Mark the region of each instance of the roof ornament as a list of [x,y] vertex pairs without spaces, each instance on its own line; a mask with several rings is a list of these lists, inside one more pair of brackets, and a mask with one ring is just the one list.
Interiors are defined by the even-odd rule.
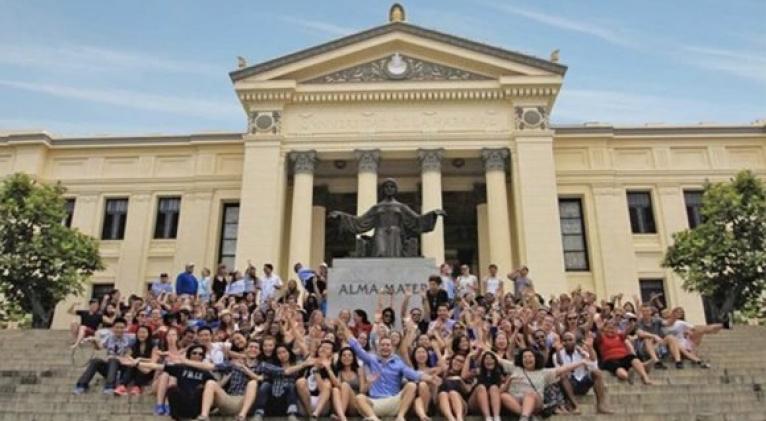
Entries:
[[391,7],[389,11],[389,22],[393,23],[396,22],[402,22],[406,20],[406,17],[404,9],[402,5],[398,3],[394,3]]
[[247,67],[247,61],[244,57],[240,56],[237,56],[238,68],[238,69],[242,69]]
[[556,49],[552,51],[550,55],[550,61],[554,63],[558,63],[560,59],[560,50],[558,49]]

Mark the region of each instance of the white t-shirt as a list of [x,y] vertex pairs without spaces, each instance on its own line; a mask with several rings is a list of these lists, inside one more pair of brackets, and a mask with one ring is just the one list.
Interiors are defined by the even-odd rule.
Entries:
[[687,350],[693,350],[693,344],[686,336],[687,332],[689,332],[693,327],[693,325],[683,320],[676,320],[672,325],[665,327],[665,331],[667,335],[671,335],[675,337],[681,347]]
[[205,361],[215,364],[221,364],[225,362],[225,356],[227,350],[231,349],[231,344],[224,342],[212,342],[210,348],[208,351],[206,356]]
[[500,279],[496,277],[488,277],[486,280],[486,293],[490,293],[494,295],[495,296],[497,296],[497,292],[499,291],[501,283]]
[[458,296],[462,297],[469,293],[476,291],[477,283],[477,279],[475,275],[470,274],[468,275],[460,275],[457,279],[457,288]]
[[261,300],[261,304],[264,304],[269,298],[273,297],[276,291],[277,287],[282,287],[282,281],[280,277],[272,273],[271,276],[264,276],[260,278]]

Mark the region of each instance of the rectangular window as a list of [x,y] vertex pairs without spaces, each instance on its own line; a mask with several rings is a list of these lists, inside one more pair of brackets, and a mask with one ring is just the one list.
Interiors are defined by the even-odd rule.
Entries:
[[92,284],[92,290],[91,299],[95,299],[101,301],[104,296],[109,293],[115,288],[113,283],[108,284]]
[[70,228],[72,223],[76,199],[74,198],[65,198],[65,210],[66,214],[62,222],[66,227]]
[[569,199],[559,199],[560,220],[565,264],[566,271],[589,271],[587,245],[583,219],[582,204],[580,199],[576,198]]
[[658,294],[661,294],[658,299],[662,304],[663,308],[667,308],[667,303],[665,294],[664,283],[663,279],[640,279],[639,282],[641,297],[641,303],[649,303],[652,297]]
[[656,233],[656,229],[652,206],[651,197],[650,192],[627,192],[627,197],[631,227],[633,234],[643,234]]
[[179,219],[181,198],[179,197],[166,197],[164,198],[159,198],[158,203],[156,222],[154,236],[155,239],[174,239],[176,238]]
[[106,199],[104,219],[102,230],[102,239],[107,240],[120,240],[124,238],[125,228],[127,216],[128,204],[128,198],[121,198],[117,199]]
[[703,191],[699,190],[684,190],[684,197],[689,227],[691,230],[703,222],[702,212],[702,203]]
[[239,211],[239,203],[226,203],[223,207],[223,212],[221,228],[220,239],[218,262],[222,263],[231,268],[234,267],[235,261],[237,238]]

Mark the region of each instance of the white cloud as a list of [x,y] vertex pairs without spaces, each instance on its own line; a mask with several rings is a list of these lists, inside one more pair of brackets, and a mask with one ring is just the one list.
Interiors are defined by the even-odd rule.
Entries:
[[356,32],[353,28],[341,26],[317,20],[306,19],[298,17],[286,15],[278,15],[276,18],[285,23],[296,25],[309,30],[316,32],[333,35],[339,35],[344,36]]
[[107,72],[128,71],[150,71],[170,73],[183,73],[214,76],[226,75],[226,68],[208,63],[186,60],[178,60],[144,53],[103,48],[93,46],[68,44],[57,46],[27,45],[0,45],[0,63],[18,66],[43,68],[56,72],[61,70]]
[[233,100],[229,102],[206,100],[196,98],[154,94],[120,89],[104,89],[86,88],[55,84],[38,83],[0,79],[0,86],[61,97],[148,111],[162,112],[193,117],[199,117],[211,119],[227,119],[242,113],[241,107]]
[[700,67],[723,72],[762,83],[766,83],[766,56],[762,49],[755,48],[749,51],[733,50],[696,46],[680,46],[680,53],[685,61]]
[[617,29],[581,20],[576,20],[565,18],[560,16],[519,7],[504,3],[486,2],[482,4],[508,14],[519,16],[553,27],[560,29],[589,35],[603,40],[613,44],[632,47],[637,47],[636,43],[627,37]]

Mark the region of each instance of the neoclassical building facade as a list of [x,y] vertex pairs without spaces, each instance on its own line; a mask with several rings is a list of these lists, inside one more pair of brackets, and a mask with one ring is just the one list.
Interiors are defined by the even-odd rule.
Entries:
[[[549,120],[567,68],[554,60],[540,59],[412,25],[395,13],[387,24],[255,65],[243,63],[229,75],[248,122],[248,132],[165,136],[76,138],[37,133],[0,133],[0,176],[22,171],[46,181],[61,181],[68,189],[70,217],[65,222],[98,238],[107,269],[93,277],[90,294],[114,285],[126,294],[139,293],[162,272],[177,273],[187,261],[213,269],[220,262],[242,270],[248,260],[259,267],[272,262],[284,279],[290,277],[295,261],[314,266],[353,253],[353,238],[342,235],[326,215],[331,210],[362,213],[377,201],[379,181],[390,176],[400,182],[400,199],[419,211],[444,208],[448,216],[420,240],[421,253],[438,261],[467,263],[481,276],[492,262],[504,273],[526,264],[544,297],[579,286],[605,297],[619,293],[647,296],[662,291],[668,304],[684,306],[692,322],[704,321],[702,298],[682,290],[680,280],[659,264],[673,233],[698,223],[700,191],[705,181],[723,181],[745,167],[763,176],[766,172],[766,125],[618,127],[598,124],[551,126]],[[69,319],[57,316],[53,327],[63,327]]]

